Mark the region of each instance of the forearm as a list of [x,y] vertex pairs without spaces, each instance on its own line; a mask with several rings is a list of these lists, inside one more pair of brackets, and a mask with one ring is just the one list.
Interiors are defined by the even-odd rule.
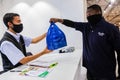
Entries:
[[52,52],[52,50],[48,50],[47,48],[47,46],[44,50],[34,55],[29,56],[25,57],[21,60],[20,61],[21,64],[24,64],[29,62],[45,54],[47,54],[51,52]]
[[43,51],[39,53],[37,53],[37,54],[25,57],[20,61],[20,63],[25,64],[41,56],[45,53]]
[[74,22],[70,20],[64,19],[63,18],[63,23],[62,24],[66,25],[66,26],[74,28]]
[[75,28],[74,27],[75,25],[74,24],[76,23],[70,20],[58,18],[52,18],[51,17],[50,22],[56,22],[54,23],[58,22],[63,24],[69,27]]
[[40,41],[46,37],[46,33],[45,33],[42,35],[32,39],[32,43],[36,43]]

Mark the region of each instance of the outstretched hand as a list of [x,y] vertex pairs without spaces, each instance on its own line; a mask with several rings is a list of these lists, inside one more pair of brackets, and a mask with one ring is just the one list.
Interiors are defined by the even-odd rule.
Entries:
[[62,23],[63,21],[63,19],[57,18],[50,18],[50,21],[48,22],[54,22],[54,23],[58,22]]
[[47,54],[53,51],[54,50],[48,50],[47,46],[43,51],[43,54]]

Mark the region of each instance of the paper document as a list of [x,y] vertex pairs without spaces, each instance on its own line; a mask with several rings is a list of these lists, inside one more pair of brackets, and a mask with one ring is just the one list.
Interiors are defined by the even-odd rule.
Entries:
[[34,76],[44,78],[49,74],[47,73],[50,73],[58,63],[57,62],[51,63],[45,62],[35,61],[27,64],[28,67],[24,68],[20,73],[20,75],[30,76]]
[[24,74],[24,75],[29,76],[36,76],[40,77],[38,76],[49,69],[47,68],[35,67],[31,67],[33,68],[29,70],[25,73]]

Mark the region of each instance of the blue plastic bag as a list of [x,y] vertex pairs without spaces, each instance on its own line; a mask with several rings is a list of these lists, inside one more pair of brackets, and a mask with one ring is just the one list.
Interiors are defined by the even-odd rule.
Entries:
[[47,44],[47,48],[50,50],[53,50],[64,47],[65,46],[67,46],[66,38],[65,35],[58,27],[55,23],[51,22],[50,26],[47,33],[46,40]]

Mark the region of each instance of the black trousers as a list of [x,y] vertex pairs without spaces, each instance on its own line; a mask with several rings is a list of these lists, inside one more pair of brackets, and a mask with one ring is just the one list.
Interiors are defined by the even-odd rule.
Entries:
[[97,78],[92,75],[88,70],[87,72],[87,79],[90,80],[117,80],[114,78],[115,79],[111,78],[113,79],[109,78]]

